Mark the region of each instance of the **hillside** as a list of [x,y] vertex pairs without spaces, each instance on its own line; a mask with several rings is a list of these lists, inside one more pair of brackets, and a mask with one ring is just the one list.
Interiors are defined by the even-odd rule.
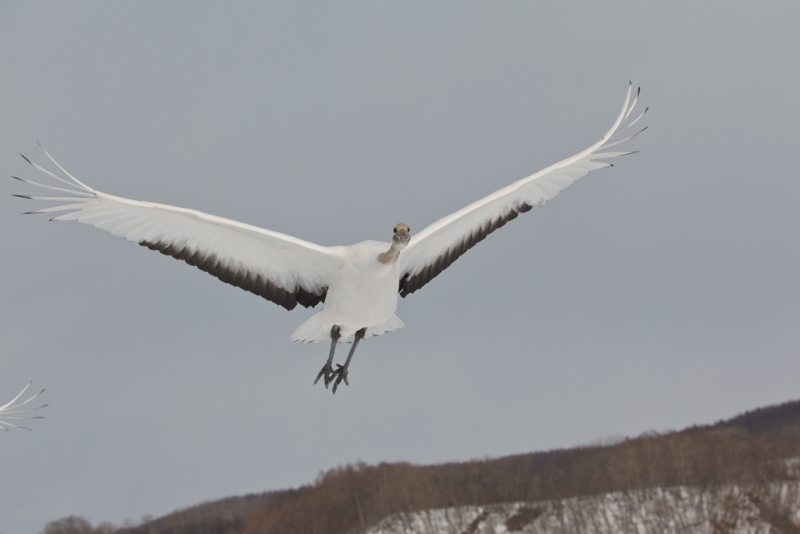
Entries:
[[800,529],[795,523],[800,515],[800,483],[794,481],[763,484],[745,487],[732,485],[701,489],[693,487],[661,488],[577,497],[532,503],[508,503],[485,506],[469,506],[392,515],[367,530],[366,534],[417,534],[434,532],[438,534],[495,534],[505,532],[523,532],[527,534],[569,534],[590,532],[596,534],[677,534],[681,533],[710,534],[799,533]]
[[273,506],[285,499],[292,499],[295,495],[297,490],[285,490],[231,497],[197,505],[176,511],[163,517],[149,521],[145,524],[133,529],[121,529],[116,532],[165,534],[214,533],[222,533],[237,532],[243,525],[244,520],[265,507]]
[[[800,400],[758,409],[717,423],[663,434],[650,433],[609,446],[590,446],[517,455],[495,459],[425,466],[402,463],[371,465],[350,465],[330,470],[312,484],[291,490],[225,499],[192,507],[132,528],[118,530],[117,534],[336,534],[352,532],[399,533],[439,531],[426,527],[422,530],[398,530],[398,518],[408,520],[438,513],[440,518],[450,512],[471,518],[459,532],[480,533],[479,527],[511,519],[519,509],[530,510],[517,522],[534,525],[536,516],[553,517],[553,506],[579,511],[587,517],[600,514],[596,499],[647,510],[648,506],[662,509],[670,495],[687,495],[683,505],[675,504],[673,522],[683,517],[703,517],[707,526],[727,516],[713,513],[715,495],[739,495],[741,513],[758,519],[758,503],[768,503],[776,484],[790,484],[796,479],[792,464],[783,460],[800,456]],[[772,524],[783,532],[793,532],[785,501],[764,510],[782,509],[781,513],[763,512],[764,517],[779,517],[782,526],[762,518],[764,525]],[[557,529],[553,532],[581,532],[585,530]],[[695,510],[690,503],[705,502]],[[485,518],[469,527],[483,513]]]

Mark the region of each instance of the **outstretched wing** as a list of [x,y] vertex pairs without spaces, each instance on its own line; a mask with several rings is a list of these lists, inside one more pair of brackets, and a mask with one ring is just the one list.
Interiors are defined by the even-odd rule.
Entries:
[[33,395],[28,399],[17,404],[14,403],[25,393],[32,383],[30,381],[17,396],[7,403],[0,407],[0,429],[7,430],[9,427],[14,428],[21,428],[30,430],[30,428],[8,422],[9,420],[42,419],[42,416],[20,416],[20,414],[28,413],[49,406],[46,404],[32,408],[28,407],[22,408],[43,393],[44,389]]
[[639,120],[647,110],[620,129],[621,124],[628,119],[639,97],[638,89],[632,104],[630,100],[632,86],[629,84],[625,102],[620,114],[607,134],[586,150],[509,185],[454,213],[435,222],[411,238],[409,245],[403,250],[398,261],[402,273],[399,290],[403,297],[421,288],[468,250],[491,233],[522,213],[541,206],[576,180],[593,170],[613,165],[601,160],[629,154],[634,152],[600,151],[627,141],[645,128],[623,139],[613,140],[614,135],[624,132]]
[[57,176],[22,156],[38,170],[68,187],[58,187],[14,177],[20,181],[58,192],[59,196],[14,195],[26,199],[56,201],[57,205],[28,213],[66,212],[51,219],[58,221],[76,221],[93,226],[183,261],[215,276],[224,282],[244,289],[291,310],[298,304],[311,308],[324,300],[331,275],[338,271],[342,260],[329,249],[294,237],[193,210],[117,197],[92,189],[70,175],[45,151],[46,155],[69,179]]

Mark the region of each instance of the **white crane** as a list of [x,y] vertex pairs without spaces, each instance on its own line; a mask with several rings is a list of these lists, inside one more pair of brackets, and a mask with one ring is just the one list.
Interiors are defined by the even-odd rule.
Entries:
[[[28,213],[66,212],[50,220],[85,223],[183,261],[215,276],[224,282],[244,289],[291,310],[298,304],[311,308],[323,301],[323,309],[299,326],[290,338],[298,342],[331,341],[329,357],[314,383],[323,377],[326,388],[332,381],[334,394],[341,380],[348,384],[348,369],[358,342],[366,336],[378,336],[402,327],[403,323],[395,314],[399,295],[405,297],[421,288],[475,244],[519,214],[542,205],[576,180],[592,170],[613,165],[602,160],[633,153],[603,150],[624,142],[643,130],[621,139],[614,138],[638,122],[647,110],[626,124],[638,99],[639,90],[631,103],[631,88],[629,84],[623,108],[610,130],[595,144],[573,156],[507,186],[434,223],[412,237],[409,227],[403,223],[395,225],[391,243],[367,241],[348,246],[325,247],[287,235],[193,210],[112,196],[87,186],[69,174],[42,148],[46,155],[66,177],[58,176],[25,158],[35,168],[68,187],[57,187],[14,177],[23,182],[56,191],[60,196],[15,195],[27,199],[56,201],[57,205]],[[345,364],[332,367],[336,343],[353,342]]]
[[48,406],[47,404],[32,408],[21,408],[25,405],[29,403],[43,393],[44,389],[35,394],[26,400],[16,404],[15,403],[25,392],[31,386],[32,380],[23,389],[19,394],[10,401],[0,407],[0,428],[7,431],[9,427],[14,428],[20,428],[30,430],[30,428],[8,422],[11,420],[40,419],[44,416],[29,417],[20,415],[40,409]]

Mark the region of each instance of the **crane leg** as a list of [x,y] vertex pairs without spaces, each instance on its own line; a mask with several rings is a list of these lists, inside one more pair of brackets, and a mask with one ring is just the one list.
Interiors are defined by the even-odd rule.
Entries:
[[332,341],[329,356],[327,361],[315,379],[314,384],[316,385],[320,378],[324,376],[324,384],[327,390],[328,386],[333,379],[334,373],[332,366],[332,363],[336,346],[339,338],[340,338],[340,329],[338,325],[334,325],[331,330],[331,335]]
[[354,353],[360,340],[364,338],[366,333],[366,328],[362,328],[356,332],[354,341],[344,366],[338,365],[336,370],[333,373],[332,380],[335,376],[335,380],[332,391],[335,394],[339,384],[343,381],[349,386],[349,383],[347,379],[349,366]]

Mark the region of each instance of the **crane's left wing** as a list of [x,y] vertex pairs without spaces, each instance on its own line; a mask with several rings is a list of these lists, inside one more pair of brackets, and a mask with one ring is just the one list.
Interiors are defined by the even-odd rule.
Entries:
[[90,188],[69,174],[45,151],[46,155],[68,178],[58,176],[25,158],[33,167],[68,187],[59,187],[14,177],[26,183],[58,192],[58,196],[14,195],[22,198],[55,201],[57,205],[28,213],[66,212],[51,219],[59,221],[70,220],[88,224],[188,263],[228,283],[260,296],[290,310],[299,304],[309,308],[324,301],[331,278],[338,271],[342,261],[333,247],[324,247],[288,235],[189,209],[113,196]]
[[629,117],[638,99],[639,90],[631,104],[630,99],[632,86],[629,85],[622,111],[607,134],[599,141],[585,150],[525,178],[513,183],[454,213],[435,222],[411,238],[410,242],[400,255],[398,262],[402,272],[399,289],[401,296],[405,297],[421,288],[486,236],[501,227],[521,213],[542,205],[576,180],[596,169],[613,166],[602,160],[633,153],[603,150],[621,143],[640,133],[643,129],[622,139],[614,140],[614,136],[625,131],[638,121],[647,110],[624,126],[619,128]]

